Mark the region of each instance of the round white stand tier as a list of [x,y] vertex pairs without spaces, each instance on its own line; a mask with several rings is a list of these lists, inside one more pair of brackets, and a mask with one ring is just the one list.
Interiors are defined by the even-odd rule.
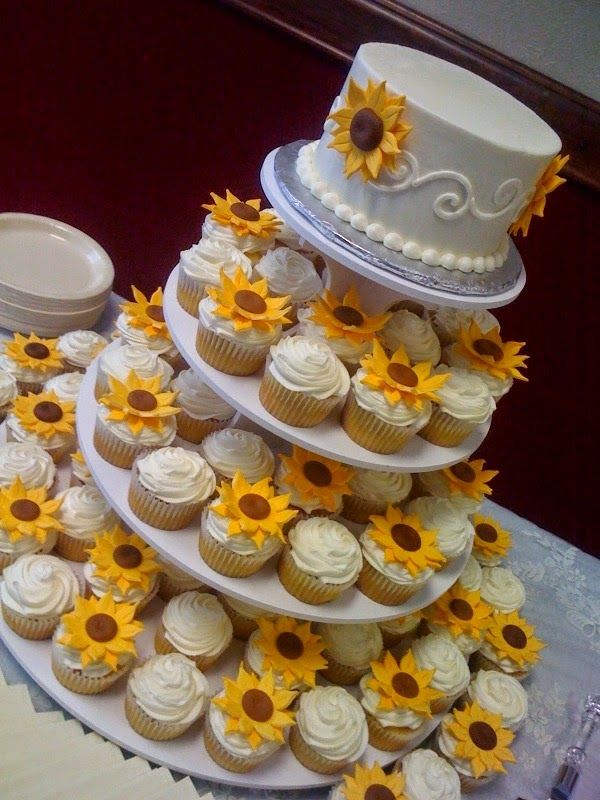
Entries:
[[[128,500],[130,471],[113,466],[98,455],[93,442],[93,436],[97,406],[93,390],[95,382],[97,362],[93,362],[83,379],[77,411],[77,426],[79,443],[90,472],[99,488],[124,522],[167,559],[200,581],[228,595],[277,613],[308,620],[343,623],[381,621],[412,613],[431,604],[455,582],[462,571],[470,554],[470,549],[430,579],[424,588],[400,606],[387,606],[374,602],[354,587],[350,588],[337,601],[317,606],[299,601],[286,591],[280,582],[272,560],[255,575],[243,579],[226,577],[211,569],[200,556],[198,548],[199,520],[181,531],[162,531],[143,522],[132,512]],[[182,440],[176,440],[179,445],[192,449],[198,448]]]
[[324,422],[312,428],[300,428],[285,424],[267,412],[260,401],[258,393],[263,371],[244,377],[228,375],[210,366],[198,355],[195,344],[198,321],[183,309],[177,301],[177,267],[168,278],[164,295],[164,314],[174,342],[188,364],[211,388],[245,416],[263,428],[288,441],[324,456],[359,467],[378,470],[390,470],[400,472],[426,472],[450,466],[468,457],[481,445],[490,428],[490,422],[479,426],[460,446],[448,448],[433,445],[418,436],[413,437],[398,453],[387,455],[372,452],[358,445],[346,434],[339,422],[340,408],[335,409]]

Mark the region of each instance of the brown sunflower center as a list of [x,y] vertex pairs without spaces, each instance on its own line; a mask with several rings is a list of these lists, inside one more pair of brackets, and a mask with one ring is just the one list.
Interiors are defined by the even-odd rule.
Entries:
[[395,800],[395,796],[389,787],[382,784],[371,784],[366,790],[364,796],[364,800]]
[[244,694],[242,698],[242,707],[247,716],[251,719],[257,722],[267,722],[271,717],[274,710],[274,706],[270,697],[263,691],[259,689],[249,689]]
[[47,346],[40,342],[29,342],[24,347],[24,352],[31,358],[41,360],[46,359],[50,355],[50,351]]
[[63,412],[61,408],[57,403],[50,401],[41,401],[35,405],[33,412],[35,417],[42,422],[53,423],[60,421],[63,416]]
[[234,296],[234,302],[239,308],[249,313],[256,314],[263,314],[267,309],[267,305],[264,299],[258,294],[251,290],[238,290]]
[[524,631],[520,627],[510,624],[503,627],[502,634],[505,641],[512,647],[516,649],[524,649],[527,644],[527,637]]
[[403,697],[411,699],[417,697],[419,693],[419,687],[417,682],[414,677],[407,673],[403,672],[397,672],[392,679],[392,687],[396,693]]
[[300,658],[304,652],[304,646],[302,641],[299,636],[292,632],[282,632],[277,637],[276,642],[276,646],[278,650],[286,659],[293,660]]
[[255,222],[260,220],[260,215],[259,211],[247,203],[243,202],[236,202],[230,205],[230,211],[237,217],[246,221]]
[[449,602],[449,608],[452,614],[459,619],[466,621],[473,619],[473,610],[470,604],[462,598],[456,598]]
[[164,312],[162,306],[153,304],[147,305],[146,312],[147,316],[151,319],[158,322],[165,322]]
[[414,370],[408,366],[403,364],[392,362],[387,366],[387,373],[392,380],[400,384],[411,388],[418,385],[418,377]]
[[118,631],[118,627],[117,623],[113,617],[104,613],[97,613],[90,616],[86,622],[85,626],[86,632],[91,639],[98,642],[108,642],[114,638]]
[[480,523],[476,525],[475,530],[477,537],[483,541],[490,543],[496,542],[498,536],[497,530],[491,525],[487,523]]
[[414,552],[420,549],[421,545],[421,536],[413,527],[402,523],[396,523],[391,529],[391,536],[395,543],[404,550],[410,552]]
[[361,312],[351,306],[345,305],[339,305],[332,312],[335,318],[344,325],[357,327],[363,324],[364,318]]
[[456,464],[450,467],[450,472],[459,480],[466,483],[470,483],[474,481],[476,477],[475,471],[468,463],[463,461]]
[[38,518],[40,514],[40,506],[35,502],[25,498],[12,501],[10,508],[10,512],[15,519],[26,522],[32,521]]
[[485,338],[481,338],[473,341],[473,348],[479,355],[492,357],[495,362],[500,361],[503,357],[503,352],[500,346],[493,341]]
[[497,736],[495,731],[488,723],[481,721],[475,721],[469,725],[469,735],[472,741],[480,750],[489,751],[493,750],[497,744]]
[[265,519],[269,516],[271,509],[269,502],[264,497],[254,493],[249,493],[240,497],[238,504],[240,509],[245,516],[255,520],[261,520]]
[[128,405],[135,410],[143,412],[149,412],[154,410],[158,407],[158,402],[155,396],[149,391],[141,389],[135,389],[128,393],[127,398]]
[[330,485],[332,480],[332,474],[328,467],[321,462],[314,460],[308,460],[303,467],[303,474],[308,480],[316,486],[321,487]]
[[143,562],[143,556],[139,549],[133,545],[129,544],[121,544],[116,547],[113,552],[113,560],[121,567],[125,569],[135,569]]
[[353,117],[350,126],[350,137],[353,144],[359,149],[365,152],[369,152],[379,145],[384,135],[384,125],[382,120],[378,114],[370,108],[361,108]]

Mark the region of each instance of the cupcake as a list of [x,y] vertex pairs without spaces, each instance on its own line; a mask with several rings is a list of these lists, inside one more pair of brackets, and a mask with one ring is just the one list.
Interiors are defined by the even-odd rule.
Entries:
[[264,762],[285,744],[284,732],[294,724],[294,714],[288,709],[295,696],[295,692],[275,688],[272,672],[268,672],[261,678],[249,673],[240,664],[237,679],[224,678],[224,689],[211,700],[204,730],[204,744],[209,755],[218,765],[231,772],[242,773],[250,772]]
[[382,634],[383,640],[383,646],[387,649],[393,649],[403,653],[408,649],[416,637],[422,620],[422,612],[415,613],[397,617],[389,620],[381,621],[377,623]]
[[273,454],[262,438],[258,434],[235,428],[228,428],[209,435],[203,440],[200,452],[213,469],[218,480],[232,480],[238,470],[251,483],[255,483],[267,477],[272,477],[275,466],[275,459]]
[[296,511],[288,508],[288,495],[276,495],[269,477],[251,485],[238,470],[231,483],[224,482],[218,487],[219,499],[205,509],[200,530],[199,549],[203,559],[215,572],[232,577],[245,577],[255,573],[271,558],[280,552],[284,540],[283,527],[296,515]]
[[430,634],[416,640],[411,647],[418,669],[434,671],[431,677],[431,688],[439,691],[439,696],[432,704],[431,709],[433,713],[441,713],[448,710],[466,689],[470,679],[469,667],[465,658],[458,647],[453,642],[446,638],[435,634]]
[[119,521],[117,515],[101,493],[95,486],[81,486],[69,488],[58,494],[56,499],[60,501],[60,507],[57,512],[57,518],[61,524],[56,543],[56,551],[59,555],[72,561],[83,562],[88,561],[88,555],[86,551],[94,546],[96,535],[114,527]]
[[[397,772],[385,773],[378,762],[374,762],[370,767],[357,763],[352,773],[346,773],[343,777],[342,782],[333,787],[327,800],[367,800],[371,798],[385,800],[406,800],[403,790],[404,786],[404,777]],[[431,800],[426,797],[422,800]]]
[[481,600],[479,591],[469,591],[465,589],[457,582],[431,605],[424,610],[429,632],[449,638],[459,649],[463,655],[467,658],[481,646],[485,632],[491,623],[492,617],[492,609]]
[[384,515],[388,505],[400,504],[409,496],[412,488],[412,476],[408,473],[363,469],[355,469],[354,473],[349,482],[350,493],[344,496],[342,514],[345,518],[358,523],[367,523],[372,515]]
[[380,341],[388,352],[393,353],[402,345],[408,357],[412,363],[429,362],[435,367],[439,362],[441,357],[441,348],[440,343],[429,321],[406,309],[401,309],[393,312],[380,333]]
[[444,375],[431,375],[431,364],[424,362],[411,366],[402,345],[389,360],[379,342],[375,340],[372,353],[361,360],[361,367],[351,379],[351,389],[342,413],[342,426],[351,439],[366,449],[380,453],[393,453],[402,448],[430,419],[432,406],[431,401],[437,399],[436,391],[445,381]]
[[319,686],[300,695],[296,716],[296,726],[291,730],[289,744],[294,755],[305,767],[320,774],[334,774],[358,761],[364,755],[368,741],[368,731],[364,712],[359,702],[344,688],[336,686]]
[[74,487],[83,486],[95,486],[95,482],[83,455],[81,451],[78,450],[70,454],[70,463],[71,469],[70,486]]
[[371,665],[371,671],[362,677],[360,683],[362,705],[365,710],[369,732],[369,742],[372,746],[385,751],[394,751],[406,747],[416,737],[432,714],[433,707],[442,694],[432,684],[432,669],[422,669],[416,662],[411,649],[398,661],[388,650],[381,661],[374,661]]
[[417,749],[403,757],[401,761],[397,762],[395,769],[399,772],[404,779],[404,800],[461,800],[461,793],[460,780],[456,771],[446,760],[430,749]]
[[206,384],[201,382],[197,375],[190,369],[181,372],[171,383],[170,389],[177,392],[178,404],[181,410],[177,416],[177,434],[183,439],[194,444],[198,444],[208,435],[225,427],[236,413],[234,408],[227,403]]
[[288,297],[292,307],[289,315],[293,323],[297,321],[297,311],[323,289],[322,282],[311,260],[298,252],[287,247],[277,247],[266,252],[255,266],[255,273],[262,278],[266,279],[271,293],[276,296],[283,296]]
[[209,687],[207,679],[191,660],[177,653],[164,655],[153,655],[131,672],[128,679],[125,707],[126,716],[133,729],[144,738],[156,741],[172,740],[182,735],[204,714],[209,700]]
[[132,371],[124,382],[110,377],[110,392],[101,397],[97,410],[93,441],[98,454],[112,465],[127,469],[131,468],[136,457],[147,450],[151,450],[170,445],[176,434],[175,416],[179,409],[172,404],[177,394],[173,392],[160,392],[159,377],[148,379],[141,378]]
[[133,619],[135,611],[135,605],[115,602],[109,592],[101,598],[92,597],[88,599],[76,597],[74,610],[63,615],[53,638],[52,647],[52,670],[58,681],[66,688],[76,693],[88,695],[104,692],[130,670],[136,660],[135,638],[143,629],[143,624]]
[[252,261],[235,246],[227,242],[203,237],[199,242],[186,251],[181,252],[178,268],[177,299],[182,308],[194,317],[198,317],[198,306],[207,286],[219,286],[221,269],[231,278],[239,268],[248,280],[252,275]]
[[53,548],[56,542],[57,531],[62,527],[57,515],[61,500],[49,499],[46,491],[43,487],[34,489],[26,489],[18,475],[10,486],[0,488],[0,572],[6,567],[16,561],[19,556],[41,552],[47,553]]
[[44,392],[54,392],[61,402],[68,402],[77,403],[79,396],[83,374],[77,371],[64,373],[48,380],[44,386]]
[[491,517],[475,513],[472,520],[475,533],[473,547],[473,557],[483,566],[492,567],[499,566],[512,546],[512,538],[510,532],[503,529],[500,523]]
[[314,687],[318,670],[324,675],[323,669],[328,665],[323,655],[324,643],[319,635],[311,632],[311,623],[298,621],[289,617],[281,616],[271,619],[265,617],[257,619],[258,629],[251,634],[246,645],[244,660],[245,668],[261,677],[271,670],[276,687],[301,691]]
[[114,602],[135,605],[137,614],[150,602],[157,592],[160,567],[156,559],[156,554],[137,534],[127,534],[118,525],[110,530],[96,536],[94,547],[89,550],[89,560],[84,567],[87,594],[102,598],[105,594],[110,594]]
[[520,681],[527,677],[533,666],[540,660],[539,652],[545,645],[542,641],[535,637],[535,628],[531,625],[515,611],[507,614],[498,612],[493,615],[492,621],[485,634],[485,638],[479,650],[471,659],[472,670],[498,670],[510,675]]
[[158,377],[159,391],[166,391],[173,376],[173,368],[164,360],[144,345],[124,345],[120,347],[110,347],[103,351],[99,359],[95,389],[96,400],[110,391],[109,377],[115,378],[121,382],[125,382],[133,370],[138,377],[146,380]]
[[463,309],[440,306],[430,312],[430,321],[443,347],[458,340],[461,328],[469,328],[471,322],[475,321],[483,333],[487,333],[495,328],[500,332],[500,324],[495,316],[485,309]]
[[64,366],[61,354],[57,349],[57,339],[43,339],[32,333],[28,338],[19,333],[15,333],[12,340],[7,340],[0,344],[0,372],[7,372],[16,379],[18,393],[23,395],[41,392],[46,381],[64,371]]
[[369,671],[370,663],[377,660],[381,657],[383,646],[382,635],[377,623],[339,624],[327,623],[320,623],[316,629],[325,646],[324,654],[327,664],[322,674],[327,680],[339,685],[350,685],[358,683],[361,677]]
[[172,598],[164,608],[160,625],[155,634],[155,649],[158,654],[179,653],[193,660],[199,669],[204,670],[214,664],[230,645],[233,636],[231,622],[216,597],[212,594],[189,591]]
[[10,373],[4,370],[0,372],[0,423],[3,422],[12,406],[13,402],[17,396],[17,382],[14,376]]
[[436,746],[440,754],[449,761],[458,774],[462,791],[468,793],[483,786],[502,773],[506,772],[505,763],[515,763],[516,759],[509,748],[514,738],[514,733],[503,727],[501,716],[485,710],[476,703],[471,703],[461,710],[456,709],[444,717],[437,731]]
[[198,310],[199,322],[196,343],[197,352],[205,362],[222,372],[233,375],[251,375],[261,367],[265,360],[271,346],[281,338],[282,326],[290,322],[286,314],[289,309],[287,297],[277,298],[269,295],[266,281],[262,279],[252,283],[246,278],[241,270],[237,270],[232,279],[222,272],[219,287],[206,287],[207,296],[200,301]]
[[469,591],[480,591],[482,580],[482,570],[478,561],[471,555],[470,555],[463,570],[459,576],[457,581],[460,586]]
[[176,348],[173,343],[164,317],[163,306],[163,292],[161,287],[157,288],[149,299],[140,290],[132,286],[133,301],[127,301],[120,306],[122,313],[118,316],[115,327],[123,342],[129,345],[141,345],[146,347],[154,354],[161,357],[174,368],[182,366],[182,361]]
[[279,455],[280,463],[277,468],[274,480],[279,491],[289,494],[290,504],[305,516],[312,515],[325,516],[341,512],[343,497],[350,493],[349,483],[355,471],[340,463],[317,454],[312,453],[294,445],[291,456]]
[[158,557],[161,570],[159,577],[159,581],[158,596],[165,602],[167,602],[176,596],[189,591],[196,591],[203,592],[210,591],[210,589],[187,572],[174,564],[165,560],[164,558]]
[[526,596],[525,589],[522,582],[510,569],[502,567],[482,567],[482,582],[480,590],[482,600],[492,607],[492,610],[507,614],[519,610],[524,606]]
[[65,372],[77,372],[84,373],[93,361],[108,344],[104,337],[92,330],[77,330],[68,332],[58,338],[56,346],[63,360]]
[[38,445],[48,452],[56,465],[70,452],[76,449],[74,402],[61,402],[55,393],[43,391],[36,394],[30,393],[26,396],[21,395],[17,397],[6,420],[6,429],[8,441]]
[[452,562],[472,546],[474,535],[473,527],[466,513],[457,508],[450,500],[437,497],[420,497],[411,501],[406,507],[406,513],[418,516],[425,528],[436,531],[436,545],[448,563]]
[[460,444],[480,425],[489,421],[496,407],[496,403],[486,384],[474,372],[454,367],[440,366],[434,370],[434,374],[450,376],[437,392],[438,400],[433,406],[430,420],[419,433],[421,437],[433,444],[445,447],[453,447]]
[[272,245],[282,225],[282,221],[278,218],[273,209],[260,209],[261,200],[257,199],[242,201],[227,189],[224,199],[215,193],[211,193],[213,204],[203,204],[203,208],[210,212],[206,217],[202,226],[202,238],[224,242],[233,246],[252,257],[263,252]]
[[179,530],[190,524],[214,493],[216,484],[214,473],[208,464],[198,453],[179,447],[164,447],[138,457],[133,467],[128,499],[132,511],[143,522],[163,530]]
[[503,672],[492,670],[480,670],[473,675],[464,697],[465,704],[475,702],[485,710],[501,716],[503,727],[516,732],[524,723],[528,714],[528,700],[527,693],[517,679]]
[[303,602],[316,605],[333,601],[354,584],[362,567],[362,558],[359,544],[353,534],[342,523],[323,517],[313,517],[300,521],[289,531],[288,542],[281,554],[278,565],[278,572],[281,583],[288,592]]
[[436,545],[436,532],[425,528],[418,516],[405,514],[396,506],[388,506],[385,516],[372,515],[370,524],[359,537],[364,559],[363,567],[358,579],[358,588],[366,595],[376,602],[391,606],[403,603],[421,589],[446,560]]
[[422,494],[449,499],[461,510],[468,514],[475,514],[479,509],[485,496],[491,495],[493,490],[488,483],[498,474],[497,470],[484,470],[485,461],[481,459],[468,461],[464,460],[444,469],[421,473],[418,473],[416,483]]
[[59,623],[61,615],[72,610],[80,589],[78,580],[70,567],[58,558],[48,555],[30,555],[22,556],[4,569],[0,586],[0,597],[3,618],[9,627],[24,639],[42,640],[51,638]]
[[16,478],[19,477],[26,489],[39,488],[44,488],[49,495],[55,485],[56,467],[50,455],[41,446],[29,443],[11,442],[0,446],[0,488],[7,488],[11,486]]
[[252,633],[258,629],[258,621],[260,618],[273,619],[275,614],[234,597],[230,597],[223,595],[219,595],[219,599],[231,621],[233,626],[233,635],[238,639],[247,641]]

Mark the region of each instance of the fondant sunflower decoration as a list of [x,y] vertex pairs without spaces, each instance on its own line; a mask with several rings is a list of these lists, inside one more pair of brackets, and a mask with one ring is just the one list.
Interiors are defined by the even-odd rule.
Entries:
[[511,377],[523,381],[529,381],[519,370],[527,368],[525,361],[530,357],[524,354],[520,354],[520,350],[525,346],[525,342],[503,341],[497,328],[492,328],[484,334],[474,319],[468,327],[459,328],[458,340],[455,346],[457,354],[468,360],[472,369],[482,372],[486,372],[499,379],[505,380]]
[[139,587],[146,592],[150,587],[150,578],[160,571],[161,567],[156,560],[156,552],[145,543],[138,535],[126,533],[119,525],[115,525],[111,530],[96,535],[94,547],[87,550],[91,562],[94,566],[96,576],[117,586],[120,592],[125,595],[132,587]]
[[284,743],[284,729],[294,724],[294,712],[287,709],[296,696],[297,692],[275,689],[272,670],[268,671],[260,678],[245,670],[243,664],[240,664],[237,679],[224,678],[224,695],[213,698],[212,702],[226,713],[225,733],[237,733],[243,735],[254,750],[265,741]]
[[479,514],[475,514],[472,519],[475,532],[474,543],[474,549],[484,556],[499,556],[504,557],[510,549],[512,544],[512,538],[510,532],[504,530],[498,522],[491,517]]
[[367,374],[360,379],[362,383],[383,393],[387,402],[394,406],[402,401],[420,410],[425,400],[437,400],[436,392],[449,377],[449,373],[433,375],[431,362],[422,362],[412,365],[402,344],[389,359],[379,341],[375,339],[373,343],[373,351],[362,358],[360,363]]
[[75,402],[59,400],[54,391],[46,392],[36,394],[30,393],[26,396],[20,395],[15,398],[13,406],[13,412],[24,429],[32,432],[44,438],[49,439],[58,433],[67,434],[74,434],[75,416],[74,412]]
[[62,501],[58,499],[49,499],[44,487],[27,489],[18,475],[13,483],[8,488],[0,488],[0,527],[6,531],[11,542],[16,542],[24,536],[34,537],[43,545],[50,531],[62,531],[63,527],[59,520],[54,516]]
[[323,328],[327,339],[343,338],[357,346],[373,341],[377,332],[385,325],[391,315],[388,311],[378,315],[369,316],[363,311],[357,289],[353,284],[340,301],[330,290],[325,289],[322,295],[318,297],[309,304],[312,313],[309,318]]
[[550,163],[537,183],[532,197],[509,228],[509,234],[514,235],[520,232],[523,236],[527,236],[530,224],[533,216],[543,217],[546,204],[546,196],[567,181],[559,173],[569,160],[569,155],[563,156],[559,154]]
[[132,369],[123,383],[112,376],[108,376],[110,392],[102,396],[98,401],[109,409],[107,419],[126,423],[134,435],[139,434],[144,427],[162,429],[164,418],[178,414],[180,409],[172,405],[177,392],[160,392],[160,377],[156,376],[146,379],[139,377]]
[[343,777],[343,795],[344,800],[395,800],[407,800],[403,792],[405,779],[400,773],[393,771],[387,775],[378,762],[374,762],[370,767],[357,763],[352,775],[346,773]]
[[502,726],[502,719],[500,715],[489,712],[475,702],[466,706],[463,710],[455,709],[451,712],[451,718],[443,723],[457,741],[455,748],[455,756],[469,761],[475,779],[486,773],[506,773],[504,762],[516,763],[516,759],[508,747],[514,739],[514,733]]
[[119,657],[124,654],[136,655],[134,639],[143,629],[143,624],[134,619],[136,604],[116,603],[109,592],[99,598],[93,596],[88,599],[80,596],[76,598],[74,610],[62,616],[61,622],[66,632],[58,638],[58,643],[79,651],[83,668],[91,664],[104,663],[113,671],[117,670]]
[[445,558],[436,545],[437,533],[433,530],[426,530],[423,526],[419,517],[415,515],[404,514],[400,509],[392,505],[388,505],[385,516],[375,515],[370,517],[371,523],[366,532],[384,551],[384,561],[400,563],[412,576],[416,576],[426,568],[437,570],[445,563]]
[[483,500],[484,495],[491,495],[494,490],[487,484],[500,472],[496,470],[484,470],[485,461],[481,459],[471,460],[465,460],[444,469],[442,471],[452,494],[463,494],[479,501]]
[[368,687],[380,695],[379,706],[380,710],[392,710],[398,708],[408,708],[416,713],[431,718],[431,703],[441,697],[443,693],[430,686],[434,670],[419,670],[412,651],[408,650],[399,662],[390,652],[386,651],[381,661],[375,661],[370,664],[373,675],[367,682]]
[[4,343],[4,353],[19,366],[26,368],[30,368],[44,372],[62,368],[63,362],[61,355],[56,346],[58,340],[42,338],[33,333],[26,337],[19,333],[15,333],[13,339]]
[[453,636],[457,637],[464,634],[478,640],[482,639],[482,634],[491,624],[492,608],[481,600],[480,591],[469,591],[457,583],[424,611],[428,620],[434,624],[441,625],[448,629]]
[[266,210],[260,211],[261,199],[241,200],[228,190],[226,190],[226,198],[221,197],[215,193],[210,193],[214,204],[202,204],[203,208],[211,212],[213,219],[220,224],[229,227],[240,237],[249,234],[262,238],[268,238],[274,235],[280,229],[282,222],[272,211]]
[[271,619],[263,617],[258,619],[259,634],[256,638],[256,645],[263,654],[262,668],[281,674],[286,688],[290,688],[294,683],[301,682],[315,687],[316,672],[327,667],[327,660],[321,655],[324,647],[321,637],[311,632],[310,622],[300,622],[289,617],[282,616]]
[[271,332],[274,328],[292,322],[286,315],[290,308],[288,304],[290,296],[275,297],[269,296],[267,282],[264,278],[251,283],[239,267],[232,279],[222,269],[220,275],[220,287],[206,287],[207,293],[217,305],[215,312],[218,316],[231,320],[236,331],[248,330],[254,328],[264,331]]
[[251,485],[238,469],[231,483],[223,482],[217,489],[220,499],[211,505],[210,509],[218,515],[229,519],[228,536],[244,535],[252,539],[257,549],[261,549],[267,536],[275,536],[284,542],[283,526],[297,514],[296,510],[289,508],[289,494],[276,495],[270,477],[265,478]]
[[71,460],[74,461],[83,466],[87,466],[85,460],[85,459],[81,450],[78,450],[72,453],[71,454]]
[[396,157],[401,151],[400,145],[412,128],[400,120],[405,108],[405,97],[391,93],[387,90],[385,81],[378,83],[368,80],[367,86],[362,88],[351,77],[343,106],[328,116],[335,124],[332,133],[332,140],[327,146],[343,154],[345,161],[344,173],[348,178],[358,171],[364,181],[376,180],[382,169],[392,170],[396,164]]
[[501,657],[506,657],[520,666],[536,663],[540,658],[539,651],[545,647],[544,643],[534,636],[535,628],[531,625],[515,611],[507,614],[497,612],[493,616],[491,624],[485,635],[485,640],[493,646]]
[[149,299],[138,289],[132,284],[131,288],[134,300],[123,303],[120,307],[129,317],[129,324],[142,330],[150,338],[158,337],[170,340],[170,335],[165,320],[163,309],[163,291],[161,287],[157,288]]
[[349,482],[354,475],[354,470],[338,462],[320,455],[309,452],[297,446],[293,446],[292,455],[288,456],[280,454],[280,459],[285,469],[282,476],[283,483],[294,488],[300,496],[301,500],[307,501],[317,499],[320,505],[328,511],[333,512],[338,508],[341,497],[353,493],[349,487]]

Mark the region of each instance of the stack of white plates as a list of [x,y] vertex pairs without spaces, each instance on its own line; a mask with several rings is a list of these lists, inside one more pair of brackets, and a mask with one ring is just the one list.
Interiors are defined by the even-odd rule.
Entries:
[[89,236],[66,224],[46,217],[19,213],[0,213],[0,327],[28,334],[32,331],[41,336],[58,336],[70,330],[91,328],[99,319],[111,294],[114,275],[113,265],[106,251]]

